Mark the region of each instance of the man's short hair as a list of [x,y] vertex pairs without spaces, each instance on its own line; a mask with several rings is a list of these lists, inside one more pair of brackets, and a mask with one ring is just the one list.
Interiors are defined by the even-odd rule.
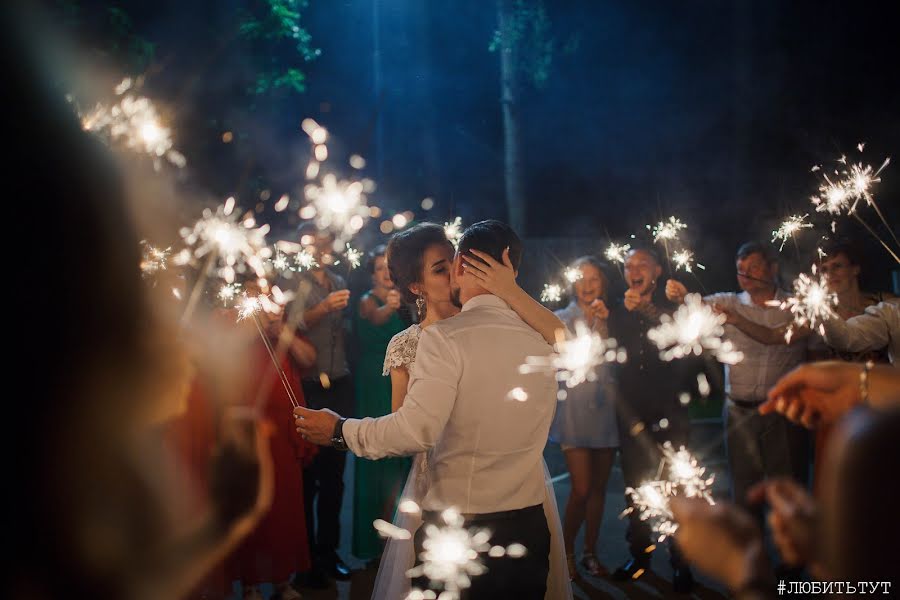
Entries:
[[861,255],[856,245],[851,240],[844,238],[830,239],[822,244],[821,249],[824,256],[821,260],[828,260],[833,259],[842,254],[846,257],[851,265],[857,266],[861,266]]
[[509,258],[514,270],[518,270],[522,255],[522,244],[520,239],[513,229],[505,223],[495,220],[486,220],[475,223],[466,228],[461,237],[458,246],[459,255],[465,254],[474,249],[485,253],[499,262],[503,262],[502,256],[504,249],[509,248]]
[[752,241],[742,244],[738,249],[736,255],[736,261],[743,260],[754,254],[760,254],[768,264],[772,264],[776,262],[775,256],[771,249],[771,245],[760,241]]
[[653,261],[657,266],[662,266],[662,262],[660,256],[654,247],[648,244],[638,244],[628,252],[629,255],[634,253],[641,252],[647,254]]

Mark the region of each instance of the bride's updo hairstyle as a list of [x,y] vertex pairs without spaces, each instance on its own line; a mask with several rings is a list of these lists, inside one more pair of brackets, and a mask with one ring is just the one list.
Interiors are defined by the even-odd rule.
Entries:
[[446,245],[452,249],[452,245],[447,238],[442,226],[428,222],[419,224],[397,233],[392,237],[387,247],[386,257],[391,279],[407,303],[414,303],[418,297],[410,290],[410,285],[423,281],[423,262],[425,251],[433,245]]

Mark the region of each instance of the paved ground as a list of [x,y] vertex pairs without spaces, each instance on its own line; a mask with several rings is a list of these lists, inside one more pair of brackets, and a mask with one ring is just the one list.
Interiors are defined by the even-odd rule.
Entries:
[[[640,600],[667,598],[683,598],[718,599],[726,597],[722,588],[700,577],[692,597],[674,594],[671,587],[671,571],[666,550],[661,548],[653,554],[652,570],[635,583],[619,584],[607,579],[600,579],[583,576],[574,583],[575,597],[581,599],[613,599],[632,598]],[[624,538],[627,522],[618,518],[624,507],[624,485],[618,461],[613,470],[607,490],[607,502],[597,551],[599,560],[611,570],[629,558]],[[727,496],[727,477],[721,439],[722,426],[719,418],[699,419],[694,423],[692,446],[696,455],[717,475],[716,497]],[[350,527],[343,527],[340,553],[351,566],[360,569],[349,582],[340,582],[328,589],[320,591],[304,590],[304,598],[311,600],[369,600],[377,570],[365,568],[349,554],[350,542]],[[557,445],[551,444],[544,450],[549,469],[554,477],[557,500],[562,511],[570,488],[563,457]],[[352,498],[353,488],[352,459],[346,473],[346,499]],[[342,523],[350,523],[352,518],[352,502],[344,501]],[[575,548],[580,548],[581,541],[577,540]]]

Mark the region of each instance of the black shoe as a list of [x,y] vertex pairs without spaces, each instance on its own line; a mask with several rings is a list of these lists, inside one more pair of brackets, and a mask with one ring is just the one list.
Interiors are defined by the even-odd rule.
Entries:
[[328,572],[335,580],[344,581],[350,580],[352,576],[352,571],[336,553],[328,568]]
[[626,581],[635,580],[641,577],[649,568],[649,561],[639,561],[633,558],[627,561],[623,566],[616,569],[612,575],[612,579],[616,581]]
[[294,580],[294,586],[320,590],[329,588],[329,581],[325,571],[320,568],[314,567],[312,570],[302,573],[298,573]]
[[688,594],[692,592],[694,585],[694,579],[691,570],[687,567],[674,568],[672,581],[673,587],[673,592],[681,594]]

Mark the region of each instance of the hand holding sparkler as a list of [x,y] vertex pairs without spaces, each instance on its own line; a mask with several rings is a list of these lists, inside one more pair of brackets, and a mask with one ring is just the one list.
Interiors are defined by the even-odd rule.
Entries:
[[677,280],[673,279],[669,279],[666,284],[665,293],[668,300],[676,304],[682,304],[688,292],[686,286]]
[[814,499],[802,486],[787,478],[762,481],[748,491],[748,500],[753,504],[768,503],[770,507],[768,522],[772,532],[772,538],[784,562],[789,565],[801,567],[808,564],[814,553],[814,539],[817,526],[817,507]]
[[610,312],[604,301],[598,298],[593,301],[588,307],[586,315],[589,323],[593,325],[598,321],[606,321],[609,317]]
[[629,311],[639,311],[644,310],[649,307],[652,298],[650,294],[643,294],[639,291],[633,288],[626,289],[624,296],[624,306]]
[[396,289],[392,289],[387,292],[385,301],[385,305],[391,309],[396,310],[401,307],[402,299],[401,295]]
[[348,306],[350,297],[350,291],[346,289],[338,290],[332,292],[315,307],[326,313],[330,313],[340,311],[344,309]]

